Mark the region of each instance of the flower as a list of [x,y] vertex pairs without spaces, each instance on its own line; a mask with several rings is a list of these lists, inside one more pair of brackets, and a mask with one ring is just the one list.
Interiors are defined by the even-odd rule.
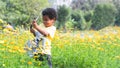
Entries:
[[120,59],[120,56],[115,56],[116,59]]
[[27,63],[30,65],[33,63],[30,61]]
[[104,48],[98,47],[98,50],[103,51],[104,51]]

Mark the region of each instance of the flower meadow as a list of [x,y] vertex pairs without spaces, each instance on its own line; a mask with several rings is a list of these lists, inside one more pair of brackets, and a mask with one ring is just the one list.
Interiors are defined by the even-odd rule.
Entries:
[[[52,58],[53,68],[120,68],[120,27],[108,27],[98,31],[91,30],[89,31],[78,31],[72,32],[63,33],[59,31],[57,31],[53,40],[52,41]],[[0,68],[48,68],[47,62],[46,60],[42,62],[34,60],[34,59],[29,57],[24,49],[24,45],[25,45],[27,40],[32,39],[34,38],[32,34],[28,31],[20,29],[13,32],[1,32],[0,35]]]

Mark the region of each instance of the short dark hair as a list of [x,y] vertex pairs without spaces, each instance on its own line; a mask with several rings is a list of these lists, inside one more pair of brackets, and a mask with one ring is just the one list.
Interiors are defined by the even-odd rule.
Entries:
[[43,16],[47,15],[50,19],[54,19],[54,17],[56,21],[57,18],[57,14],[55,10],[56,9],[51,8],[47,8],[42,11],[42,16]]

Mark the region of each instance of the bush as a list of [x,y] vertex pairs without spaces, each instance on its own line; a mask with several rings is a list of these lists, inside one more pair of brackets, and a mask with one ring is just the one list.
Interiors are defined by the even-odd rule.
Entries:
[[71,15],[71,17],[73,20],[73,24],[74,28],[80,28],[80,19],[81,21],[80,11],[78,10],[74,10]]
[[87,26],[86,24],[86,30],[89,30],[91,27],[91,23],[92,25],[91,20],[93,15],[93,11],[87,11],[84,16]]
[[92,14],[93,16],[92,11],[89,11],[85,13],[84,17],[86,21],[87,22],[89,22],[92,18]]
[[116,10],[115,6],[111,4],[100,4],[98,5],[97,5],[94,11],[94,14],[92,20],[92,27],[93,29],[98,30],[107,26],[112,25],[114,24],[115,20],[115,16],[117,11]]
[[81,30],[85,30],[87,26],[87,25],[86,21],[84,17],[84,13],[82,11],[78,10],[74,10],[71,15],[71,18],[75,21],[73,22],[74,28],[77,28]]

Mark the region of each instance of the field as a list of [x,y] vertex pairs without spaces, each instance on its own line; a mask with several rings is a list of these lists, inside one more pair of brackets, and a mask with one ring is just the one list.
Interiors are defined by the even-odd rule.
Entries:
[[[92,31],[94,30],[88,31],[79,31],[63,33],[57,31],[55,37],[52,42],[52,58],[53,68],[120,68],[120,27],[109,27],[98,31]],[[30,33],[29,31],[17,30],[14,32],[1,33],[0,36],[0,68],[48,68],[47,63],[46,61],[42,62],[36,61],[32,58],[29,57],[24,50],[24,45],[28,39],[33,39],[33,37]]]

